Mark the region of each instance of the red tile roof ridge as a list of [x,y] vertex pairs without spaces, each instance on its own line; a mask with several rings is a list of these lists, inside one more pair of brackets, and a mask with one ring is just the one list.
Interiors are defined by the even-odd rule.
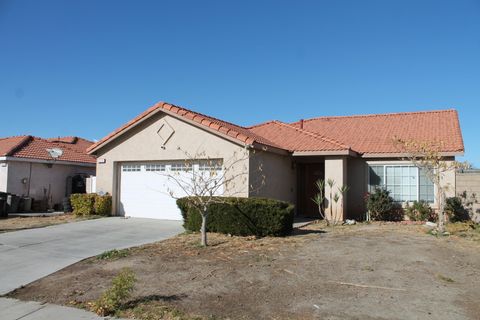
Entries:
[[[440,113],[444,113],[453,112],[457,113],[456,109],[450,108],[452,109],[447,109],[429,110],[421,111],[399,112],[388,113],[374,114],[362,114],[354,115],[332,116],[323,116],[305,119],[302,121],[313,121],[315,120],[343,118],[353,118],[374,117],[397,116],[412,115],[425,114]],[[300,121],[293,122],[293,124],[298,124],[302,120],[298,120]]]
[[275,122],[279,120],[269,120],[264,122],[263,122],[253,125],[246,127],[244,128],[248,129],[251,129],[256,128],[270,124]]
[[187,112],[193,113],[195,114],[206,118],[215,120],[221,122],[237,127],[244,129],[248,129],[248,127],[244,127],[224,120],[207,115],[204,114],[196,111],[193,111],[184,107],[172,104],[167,102],[162,101],[158,103],[163,103],[163,105],[167,105],[181,109]]
[[341,147],[348,150],[352,150],[350,146],[344,144],[338,141],[316,133],[303,129],[297,127],[290,124],[275,120],[271,122],[273,122],[290,128],[300,132],[307,135],[311,136],[315,138],[323,140]]

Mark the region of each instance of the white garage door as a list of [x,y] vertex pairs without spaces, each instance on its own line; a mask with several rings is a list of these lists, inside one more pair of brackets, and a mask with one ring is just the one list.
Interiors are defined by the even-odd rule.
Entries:
[[[168,175],[174,175],[178,181],[190,181],[192,177],[192,172],[187,170],[184,162],[158,162],[154,163],[130,163],[121,165],[120,204],[120,211],[124,216],[176,220],[182,220],[181,213],[176,204],[176,200],[170,196],[169,191],[173,192],[176,197],[182,197],[186,195],[182,188],[173,179],[168,177]],[[205,162],[201,162],[192,166],[197,174],[202,171],[209,172],[210,168]],[[221,177],[221,167],[216,168],[217,176]],[[217,194],[222,194],[224,189],[219,189]],[[192,183],[182,183],[183,187],[187,186]]]

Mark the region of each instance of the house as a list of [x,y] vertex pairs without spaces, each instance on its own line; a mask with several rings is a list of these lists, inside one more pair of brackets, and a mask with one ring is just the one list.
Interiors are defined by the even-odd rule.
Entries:
[[[161,101],[90,147],[87,152],[97,157],[97,191],[107,192],[113,195],[113,212],[118,215],[170,219],[182,219],[174,201],[166,192],[166,176],[158,173],[169,171],[182,171],[183,150],[194,151],[201,150],[211,159],[225,160],[246,147],[256,151],[254,155],[244,160],[249,172],[247,181],[236,185],[237,190],[225,190],[224,195],[234,194],[245,197],[256,196],[275,198],[296,204],[296,214],[302,216],[319,216],[312,199],[315,192],[314,182],[318,179],[332,179],[336,181],[333,192],[340,186],[347,185],[351,189],[340,201],[339,211],[343,218],[362,218],[365,212],[364,195],[375,186],[384,186],[390,190],[396,201],[428,200],[435,207],[435,188],[422,171],[403,159],[405,155],[400,152],[394,142],[394,138],[413,139],[421,141],[443,141],[441,153],[447,162],[464,153],[464,147],[457,112],[450,110],[336,117],[321,117],[289,123],[271,121],[248,127],[243,127]],[[253,190],[249,186],[256,179],[258,163],[261,163],[266,184],[261,188]],[[450,186],[449,195],[455,194],[455,171],[445,174],[443,183]],[[328,185],[325,191],[330,194]]]
[[34,210],[41,211],[54,208],[58,210],[62,209],[63,198],[73,193],[85,193],[85,177],[95,175],[96,167],[96,161],[95,157],[86,153],[86,149],[94,143],[78,137],[63,137],[46,139],[27,135],[4,138],[0,138],[0,192],[5,192],[33,199],[32,205]]

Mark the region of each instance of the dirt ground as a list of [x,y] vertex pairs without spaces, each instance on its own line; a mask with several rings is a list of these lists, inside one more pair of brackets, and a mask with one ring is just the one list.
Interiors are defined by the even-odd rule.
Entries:
[[10,217],[6,219],[0,219],[0,233],[5,232],[36,228],[65,223],[85,220],[88,218],[81,217],[77,217],[72,214],[63,214],[61,215],[49,216],[27,217]]
[[110,284],[111,279],[124,267],[132,268],[138,279],[132,299],[118,315],[146,319],[174,319],[189,319],[195,315],[203,318],[228,319],[480,319],[480,241],[476,238],[454,236],[439,238],[426,234],[423,226],[381,225],[377,224],[330,228],[317,224],[303,228],[290,237],[254,239],[210,234],[211,247],[202,248],[197,245],[199,234],[185,234],[169,240],[129,250],[123,257],[111,259],[91,258],[71,266],[14,292],[11,296],[21,299],[80,306],[99,297]]

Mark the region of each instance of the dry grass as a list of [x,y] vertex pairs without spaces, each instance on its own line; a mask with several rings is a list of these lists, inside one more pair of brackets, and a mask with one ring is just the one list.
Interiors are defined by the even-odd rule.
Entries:
[[[416,318],[426,305],[401,308],[428,295],[431,314],[450,316],[457,313],[478,314],[478,304],[474,298],[479,290],[475,279],[480,261],[471,245],[480,245],[480,241],[471,241],[479,232],[465,224],[450,224],[451,236],[438,238],[428,235],[425,226],[387,223],[361,223],[351,226],[328,227],[321,221],[296,230],[293,235],[282,238],[268,237],[262,238],[240,237],[209,233],[209,247],[199,247],[199,233],[185,233],[164,241],[129,249],[127,254],[111,259],[91,258],[73,265],[16,291],[10,295],[16,298],[83,307],[100,296],[115,275],[125,267],[132,268],[138,279],[134,296],[116,311],[115,316],[144,320],[241,319],[273,318],[280,319],[312,319],[319,315],[329,318],[339,310],[346,310],[338,318],[357,319],[357,310],[349,312],[346,308],[348,301],[355,301],[361,307],[381,302],[386,307],[380,309],[360,308],[364,315],[373,318],[387,318],[383,310],[397,310]],[[323,300],[328,301],[320,312],[313,307]],[[451,311],[451,304],[461,298],[463,302]],[[467,237],[459,235],[465,233],[473,236]],[[382,294],[386,290],[390,291],[388,295]],[[453,254],[457,260],[449,259]],[[268,304],[262,303],[267,298]]]
[[36,228],[46,227],[47,226],[80,221],[96,218],[98,218],[97,216],[85,217],[78,217],[72,214],[61,214],[63,215],[49,216],[27,217],[12,217],[5,219],[0,219],[0,233],[7,232]]

